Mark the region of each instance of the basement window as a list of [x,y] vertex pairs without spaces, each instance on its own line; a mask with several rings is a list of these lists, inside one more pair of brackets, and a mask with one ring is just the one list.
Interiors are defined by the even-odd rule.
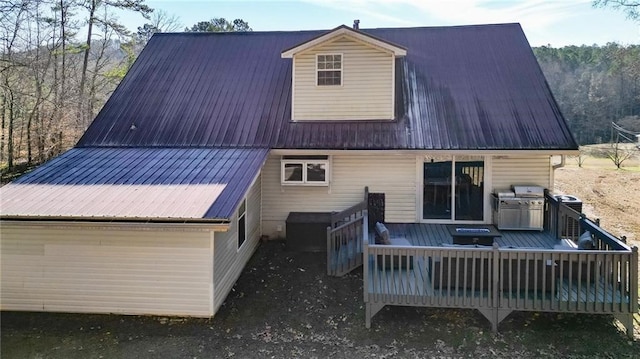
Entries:
[[317,76],[317,86],[338,86],[342,85],[342,54],[318,54],[316,58]]
[[328,186],[329,160],[328,156],[283,156],[281,160],[281,181],[282,185],[297,185],[320,186]]

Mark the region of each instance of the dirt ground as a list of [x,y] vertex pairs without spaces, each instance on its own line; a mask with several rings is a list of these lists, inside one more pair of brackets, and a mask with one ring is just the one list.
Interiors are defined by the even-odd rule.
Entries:
[[616,169],[612,161],[606,158],[599,158],[591,156],[585,156],[582,168],[578,167],[576,158],[568,159],[566,167],[555,170],[555,191],[561,193],[575,195],[583,201],[583,212],[591,219],[600,218],[601,226],[616,236],[626,236],[629,243],[640,247],[640,155],[637,151],[634,157],[623,163],[622,169]]
[[594,357],[631,358],[640,356],[640,340],[630,341],[611,316],[566,315],[535,313],[513,313],[500,324],[500,334],[491,333],[489,322],[477,312],[472,310],[387,307],[374,317],[371,330],[365,328],[361,270],[340,278],[326,276],[325,257],[322,253],[303,253],[286,251],[283,242],[271,241],[262,244],[249,263],[224,305],[213,319],[171,318],[166,317],[3,312],[1,319],[1,358],[376,358],[448,358],[519,357],[523,358]]

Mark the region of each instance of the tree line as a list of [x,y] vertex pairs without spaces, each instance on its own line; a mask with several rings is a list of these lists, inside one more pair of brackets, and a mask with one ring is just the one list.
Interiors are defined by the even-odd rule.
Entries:
[[552,91],[573,133],[580,144],[606,143],[613,140],[612,122],[630,131],[640,133],[640,45],[623,45],[610,43],[603,46],[567,46],[560,48],[545,46],[533,48],[535,54]]
[[[183,27],[178,18],[160,10],[153,10],[141,0],[0,0],[0,41],[3,45],[0,60],[0,169],[4,173],[44,162],[74,145],[120,81],[146,43],[155,32],[187,31],[192,32],[219,31],[251,31],[249,24],[240,18],[229,22],[222,17],[196,23],[190,27]],[[581,144],[604,142],[611,140],[611,122],[630,130],[640,132],[640,46],[612,44],[601,46],[570,46],[559,48],[544,46],[533,49],[552,90],[572,130]],[[144,22],[136,31],[130,31],[119,23],[115,14],[122,11],[139,13]]]

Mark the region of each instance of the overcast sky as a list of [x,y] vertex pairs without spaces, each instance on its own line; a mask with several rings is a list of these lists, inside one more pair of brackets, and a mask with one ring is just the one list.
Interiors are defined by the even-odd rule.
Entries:
[[[343,24],[351,26],[354,19],[360,19],[361,28],[394,27],[438,26],[520,22],[532,46],[550,45],[557,47],[568,45],[603,45],[610,41],[625,45],[640,44],[640,23],[626,19],[622,12],[611,9],[593,8],[590,0],[352,0],[246,1],[242,0],[230,1],[146,0],[147,4],[155,9],[162,9],[179,17],[183,28],[214,17],[223,17],[229,20],[240,18],[248,22],[254,31],[331,29]],[[121,14],[121,21],[133,31],[146,21],[139,15]]]

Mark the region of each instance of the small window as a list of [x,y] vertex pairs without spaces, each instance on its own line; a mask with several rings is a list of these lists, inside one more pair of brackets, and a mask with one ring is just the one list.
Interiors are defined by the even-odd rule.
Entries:
[[338,86],[342,85],[342,54],[323,54],[321,55],[317,55],[317,86]]
[[246,199],[244,199],[241,204],[238,210],[238,218],[237,222],[238,228],[238,247],[239,249],[246,240]]
[[295,156],[282,156],[282,184],[287,185],[317,185],[319,186],[328,185],[328,169],[329,165],[328,156],[311,156],[307,157]]

